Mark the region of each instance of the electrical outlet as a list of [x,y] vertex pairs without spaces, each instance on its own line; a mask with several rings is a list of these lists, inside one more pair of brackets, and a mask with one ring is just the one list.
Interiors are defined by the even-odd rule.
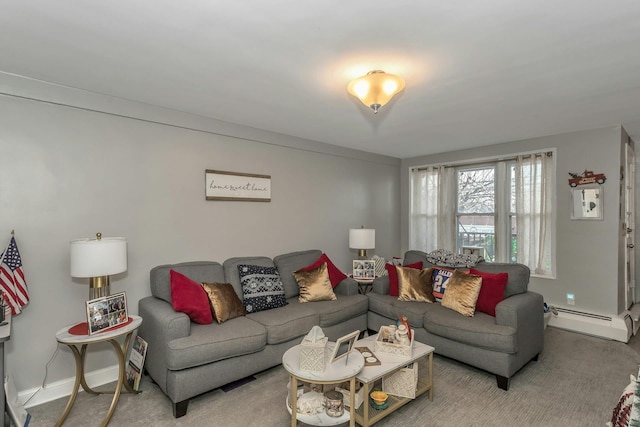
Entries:
[[575,295],[571,293],[568,293],[566,294],[567,298],[567,304],[570,305],[575,305]]

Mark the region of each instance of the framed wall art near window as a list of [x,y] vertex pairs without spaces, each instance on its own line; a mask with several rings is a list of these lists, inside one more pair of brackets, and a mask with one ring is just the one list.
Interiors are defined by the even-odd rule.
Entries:
[[205,192],[206,200],[229,201],[248,201],[271,202],[271,176],[267,175],[250,174],[224,171],[214,170],[205,170]]
[[571,197],[572,201],[571,220],[603,220],[603,190],[602,186],[583,186],[571,189]]
[[125,291],[117,294],[86,301],[86,306],[88,329],[89,336],[115,327],[128,322],[128,317]]

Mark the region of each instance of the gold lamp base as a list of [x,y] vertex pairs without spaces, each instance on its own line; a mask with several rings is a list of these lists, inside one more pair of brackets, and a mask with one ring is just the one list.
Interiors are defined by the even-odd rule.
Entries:
[[358,249],[358,258],[362,260],[366,259],[367,255],[367,250],[365,249]]
[[97,277],[91,277],[89,283],[90,288],[89,293],[89,298],[93,299],[105,297],[110,295],[110,283],[109,276],[99,276]]

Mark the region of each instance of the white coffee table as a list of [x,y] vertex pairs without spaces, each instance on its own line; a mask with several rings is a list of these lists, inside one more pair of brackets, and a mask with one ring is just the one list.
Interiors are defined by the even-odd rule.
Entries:
[[382,363],[379,365],[365,366],[355,379],[362,384],[363,402],[356,412],[355,416],[357,423],[364,427],[369,427],[414,399],[390,395],[388,399],[389,405],[387,409],[377,410],[369,405],[369,395],[377,381],[413,363],[420,363],[427,366],[426,373],[424,368],[418,370],[418,383],[415,395],[417,397],[429,391],[429,399],[433,402],[433,356],[434,348],[416,341],[413,345],[412,354],[410,358],[388,354],[374,350],[377,334],[357,341],[353,347],[368,347]]
[[[327,359],[324,372],[305,371],[300,369],[300,345],[296,345],[287,351],[283,356],[283,366],[289,372],[291,380],[291,386],[290,390],[291,402],[287,402],[287,408],[291,414],[291,426],[295,427],[298,420],[310,425],[323,426],[331,426],[341,424],[349,421],[351,427],[355,427],[355,385],[356,375],[364,368],[364,358],[358,351],[354,350],[350,353],[347,359],[343,358],[330,364]],[[349,381],[350,385],[350,412],[345,411],[341,417],[331,417],[324,412],[316,414],[297,414],[297,387],[298,381],[316,384],[336,384]],[[334,343],[328,343],[329,350],[333,348]],[[331,351],[326,352],[329,359]]]

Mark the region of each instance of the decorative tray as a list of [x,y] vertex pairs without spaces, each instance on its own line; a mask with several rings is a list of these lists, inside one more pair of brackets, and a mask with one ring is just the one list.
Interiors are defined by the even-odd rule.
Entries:
[[370,366],[381,365],[380,361],[374,353],[367,347],[355,347],[355,349],[359,351],[362,355],[364,358],[365,362],[365,366]]

